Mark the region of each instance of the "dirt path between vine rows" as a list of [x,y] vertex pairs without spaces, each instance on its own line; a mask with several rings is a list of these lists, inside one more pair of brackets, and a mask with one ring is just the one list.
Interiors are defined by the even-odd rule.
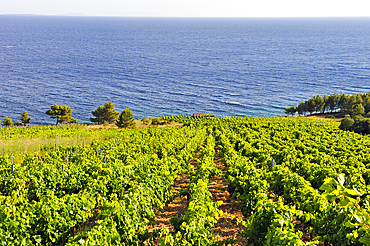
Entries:
[[[209,191],[211,192],[213,201],[215,202],[219,201],[223,201],[223,204],[218,207],[218,209],[223,211],[225,214],[221,216],[218,221],[212,229],[213,232],[216,236],[216,240],[220,241],[228,239],[233,239],[236,243],[231,245],[247,245],[247,239],[242,237],[241,232],[244,228],[241,224],[237,225],[237,218],[241,218],[245,221],[246,220],[242,214],[239,206],[239,202],[235,200],[231,199],[231,195],[227,190],[228,184],[225,178],[220,176],[216,176],[210,179]],[[215,156],[214,160],[216,167],[226,174],[227,168],[223,161],[220,153],[219,152],[220,150],[217,146],[215,149]]]
[[[238,246],[247,245],[247,240],[241,236],[241,230],[244,229],[242,225],[237,223],[237,218],[245,219],[241,212],[238,201],[230,199],[231,196],[227,190],[228,185],[226,180],[224,177],[216,176],[210,179],[209,191],[211,192],[213,202],[222,201],[224,203],[217,208],[225,213],[222,217],[221,215],[218,221],[212,229],[213,232],[217,241],[222,241],[228,239],[233,239],[237,243],[231,244],[234,246]],[[148,231],[152,232],[164,228],[174,233],[174,229],[170,221],[170,219],[175,216],[179,218],[184,214],[187,209],[187,205],[188,201],[186,196],[178,196],[166,206],[156,212],[155,220],[156,225]],[[183,174],[176,179],[174,185],[170,188],[176,194],[186,190],[190,182],[190,176]],[[219,149],[217,146],[214,151],[216,151],[214,161],[218,169],[225,173],[227,169],[222,159],[222,157],[219,153]],[[199,153],[189,162],[196,168],[197,164],[197,158],[199,154]],[[154,241],[154,245],[159,246],[159,237]]]
[[[178,196],[166,206],[164,208],[160,209],[156,212],[155,221],[155,226],[148,231],[151,232],[162,229],[162,228],[166,229],[173,234],[174,229],[170,221],[171,217],[176,217],[180,218],[185,212],[187,210],[188,200],[186,196]],[[190,182],[190,175],[184,174],[176,178],[174,184],[170,189],[174,192],[174,195],[178,194],[182,191],[186,191],[188,186]],[[197,163],[197,156],[199,156],[198,152],[195,157],[191,160],[190,159],[190,164],[196,167]],[[154,242],[154,245],[160,245],[158,237]]]

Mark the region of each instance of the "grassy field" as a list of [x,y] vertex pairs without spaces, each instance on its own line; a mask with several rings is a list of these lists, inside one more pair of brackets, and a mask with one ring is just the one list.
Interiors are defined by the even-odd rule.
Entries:
[[[67,147],[72,146],[80,146],[107,139],[115,137],[115,132],[118,128],[115,124],[101,125],[90,124],[86,125],[73,127],[65,126],[45,126],[0,128],[2,131],[0,134],[0,156],[9,156],[13,154],[15,163],[19,163],[22,162],[23,154],[28,153],[37,153],[42,156],[47,152],[53,151],[56,146],[63,146]],[[144,128],[153,127],[160,128],[181,126],[181,124],[172,121],[171,124],[154,126],[152,125],[144,125],[141,120],[135,120],[136,128]],[[68,128],[68,131],[60,131],[62,127]],[[31,129],[38,129],[37,133]],[[21,130],[25,134],[18,134]]]

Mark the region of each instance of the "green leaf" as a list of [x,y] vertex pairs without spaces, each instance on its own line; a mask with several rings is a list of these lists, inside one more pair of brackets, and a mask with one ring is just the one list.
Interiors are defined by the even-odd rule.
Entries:
[[361,194],[358,190],[354,188],[355,189],[345,189],[344,191],[346,196],[361,196]]
[[319,189],[324,191],[331,192],[336,189],[333,188],[333,184],[331,182],[329,183],[330,182],[327,183],[325,182]]
[[346,221],[344,225],[347,227],[352,228],[359,226],[361,224],[356,223],[353,223],[348,221],[347,222]]
[[343,174],[340,174],[338,178],[338,181],[341,186],[343,186],[345,181],[345,178]]
[[355,199],[348,197],[345,199],[341,200],[338,204],[338,206],[343,207],[347,207],[354,204],[356,201]]
[[361,237],[359,240],[359,242],[364,243],[366,245],[370,245],[370,237],[368,236],[363,236],[365,237]]

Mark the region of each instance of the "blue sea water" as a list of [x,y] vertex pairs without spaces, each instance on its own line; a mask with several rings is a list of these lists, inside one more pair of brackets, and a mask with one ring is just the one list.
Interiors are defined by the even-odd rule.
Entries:
[[67,105],[73,109],[73,115],[80,122],[88,122],[92,110],[111,100],[119,111],[127,107],[133,111],[135,118],[150,117],[169,114],[190,114],[194,112],[205,112],[223,116],[282,116],[285,108],[319,94],[345,93],[347,94],[370,92],[370,18],[139,18],[28,16],[0,16],[0,120],[7,116],[16,121],[25,109],[32,118],[31,123],[55,123],[45,113],[52,104]]

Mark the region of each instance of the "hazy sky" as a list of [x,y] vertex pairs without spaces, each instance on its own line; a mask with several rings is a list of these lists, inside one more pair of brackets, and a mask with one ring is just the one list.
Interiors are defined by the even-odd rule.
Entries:
[[0,0],[0,14],[32,14],[55,15],[81,14],[95,16],[148,16],[189,17],[290,17],[345,16],[370,16],[370,0]]

